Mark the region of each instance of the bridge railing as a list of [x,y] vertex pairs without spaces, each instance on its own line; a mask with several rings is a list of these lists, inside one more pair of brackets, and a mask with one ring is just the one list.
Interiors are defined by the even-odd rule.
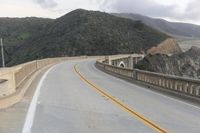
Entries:
[[68,60],[81,59],[87,58],[87,56],[82,56],[78,57],[68,57],[50,58],[38,60],[33,61],[22,64],[16,66],[5,68],[1,68],[0,71],[0,108],[5,108],[10,106],[16,103],[22,99],[25,93],[28,88],[22,89],[21,84],[25,82],[31,75],[40,69],[44,68],[46,66],[51,65],[64,61]]
[[200,97],[200,81],[195,79],[187,78],[185,78],[177,76],[163,74],[151,72],[139,70],[135,70],[136,75],[135,75],[137,80],[140,81],[157,86],[168,89],[179,92],[187,94],[192,96],[199,97]]
[[111,72],[122,75],[123,76],[124,76],[128,77],[133,78],[133,70],[131,69],[119,67],[107,64],[99,62],[98,60],[96,63],[96,64],[103,69],[104,69]]
[[0,82],[0,98],[11,94],[15,92],[16,90],[25,79],[33,73],[39,69],[50,64],[52,64],[67,58],[56,59],[58,58],[50,58],[52,59],[47,59],[37,60],[29,62],[15,66],[6,68],[1,68],[0,71],[0,80],[4,81],[5,82]]
[[182,77],[157,73],[146,71],[135,69],[129,69],[111,65],[104,63],[103,64],[103,60],[99,60],[96,62],[96,66],[104,71],[115,74],[115,75],[122,76],[131,80],[134,80],[146,83],[147,84],[152,85],[169,90],[171,90],[178,93],[185,94],[189,96],[200,98],[200,80],[188,78],[184,78]]

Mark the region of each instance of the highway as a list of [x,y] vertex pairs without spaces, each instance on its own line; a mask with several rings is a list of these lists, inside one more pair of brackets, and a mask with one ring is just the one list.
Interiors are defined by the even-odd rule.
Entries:
[[23,118],[24,123],[21,128],[23,133],[92,133],[146,133],[161,132],[186,133],[200,133],[200,107],[176,99],[133,84],[107,74],[99,70],[94,66],[95,60],[91,59],[86,60],[80,60],[68,61],[54,66],[47,71],[40,80],[34,93],[33,98],[29,106],[25,106],[26,110],[26,114]]

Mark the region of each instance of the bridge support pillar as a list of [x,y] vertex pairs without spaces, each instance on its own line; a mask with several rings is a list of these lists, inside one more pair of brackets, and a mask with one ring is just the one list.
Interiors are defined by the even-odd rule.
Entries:
[[133,58],[134,57],[130,56],[128,58],[128,68],[133,69],[134,65]]
[[112,64],[111,60],[109,56],[105,56],[105,63],[106,63],[110,65],[112,65]]

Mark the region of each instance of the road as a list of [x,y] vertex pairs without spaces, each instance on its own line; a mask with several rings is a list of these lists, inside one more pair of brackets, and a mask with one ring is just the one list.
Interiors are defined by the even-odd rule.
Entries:
[[[30,129],[31,133],[112,133],[149,133],[158,131],[146,121],[148,120],[160,128],[161,128],[168,132],[183,133],[200,133],[200,107],[189,104],[179,100],[130,83],[107,74],[95,68],[94,64],[95,60],[77,60],[75,61],[69,61],[56,65],[49,70],[41,80],[40,84],[37,88],[31,104],[33,108],[27,108],[27,114],[23,119],[25,124],[21,126],[25,129]],[[142,116],[145,120],[141,120],[136,115]],[[137,114],[129,113],[128,109],[129,109]],[[98,89],[101,91],[106,92],[106,94],[102,94]],[[117,104],[115,100],[120,102],[122,105]],[[107,94],[113,98],[106,97]],[[127,109],[124,108],[123,105],[129,108]],[[91,86],[87,81],[93,84]],[[80,74],[83,76],[81,79]],[[79,74],[75,71],[79,71]],[[33,124],[30,124],[32,120]]]

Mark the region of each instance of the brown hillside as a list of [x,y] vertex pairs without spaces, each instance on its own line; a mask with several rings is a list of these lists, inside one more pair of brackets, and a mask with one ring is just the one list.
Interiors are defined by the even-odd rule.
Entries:
[[173,54],[182,52],[182,51],[176,40],[172,38],[169,38],[159,44],[157,47],[153,47],[148,50],[147,49],[147,54],[149,54],[153,55],[158,53],[162,54],[171,55]]

